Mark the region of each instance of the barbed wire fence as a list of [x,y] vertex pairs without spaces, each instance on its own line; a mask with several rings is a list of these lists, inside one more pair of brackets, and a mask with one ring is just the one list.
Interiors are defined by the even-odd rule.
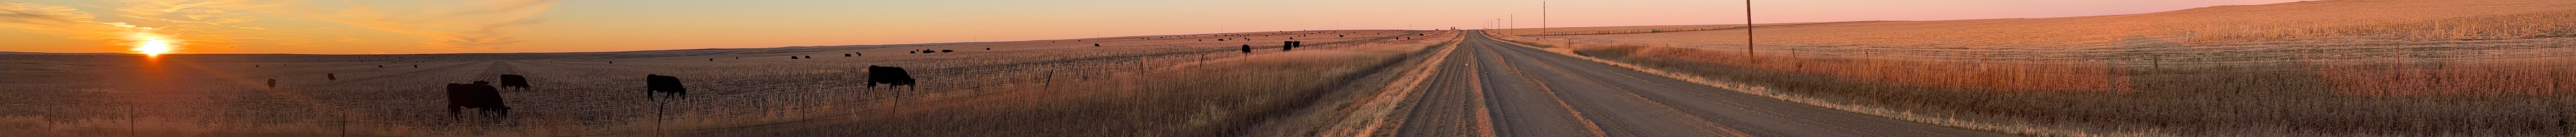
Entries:
[[[445,124],[388,122],[350,119],[348,109],[322,113],[340,114],[336,120],[320,121],[192,121],[141,119],[133,110],[126,110],[124,118],[16,113],[0,111],[0,115],[32,116],[44,119],[45,123],[27,123],[0,121],[4,124],[41,127],[63,127],[125,132],[93,134],[103,136],[144,136],[141,134],[186,134],[196,136],[267,136],[410,137],[437,136],[482,136],[469,134],[423,135],[415,130],[372,131],[350,127],[371,127],[377,130],[402,128],[467,130],[472,127],[504,127],[632,125],[642,124],[652,126],[652,130],[638,131],[591,133],[575,133],[571,135],[535,135],[545,137],[576,137],[648,134],[659,137],[684,137],[708,135],[725,131],[793,123],[853,119],[861,114],[991,95],[1041,89],[1057,85],[1068,84],[1193,68],[1200,66],[1229,64],[1245,60],[1274,57],[1279,53],[1291,52],[1280,50],[1282,46],[1261,45],[1247,53],[1230,46],[1221,49],[1167,50],[1156,52],[1086,53],[1076,56],[1055,58],[1035,69],[1056,70],[1094,70],[1090,71],[1060,72],[1050,71],[1033,73],[1021,72],[1005,75],[1021,75],[1008,78],[987,77],[981,80],[956,80],[947,82],[973,85],[922,92],[900,93],[888,96],[863,98],[744,112],[709,115],[671,117],[662,112],[654,112],[654,119],[528,124]],[[815,114],[798,113],[789,120],[710,128],[666,129],[661,122],[743,116],[766,115],[777,112],[792,111],[843,111],[847,112]],[[193,125],[199,127],[233,127],[220,125],[248,125],[264,129],[279,129],[292,128],[301,130],[278,132],[230,132],[169,130],[189,128],[169,128],[155,129],[138,127],[147,121],[155,127],[166,127],[170,124]],[[1404,35],[1356,40],[1325,42],[1296,47],[1301,50],[1320,50],[1352,48],[1374,42],[1405,40],[1394,37],[1421,38]],[[987,90],[999,91],[956,97],[939,98],[915,102],[875,102],[880,101],[898,101],[959,92],[983,92]],[[963,61],[943,61],[928,64],[932,66],[968,66],[991,62]],[[883,105],[859,109],[839,109],[845,106]],[[949,69],[992,69],[967,67],[934,67]],[[668,101],[655,102],[654,107],[668,107]],[[961,70],[969,72],[995,72],[980,70]],[[667,134],[666,133],[704,131],[696,133]],[[463,131],[431,131],[436,132],[467,132]]]

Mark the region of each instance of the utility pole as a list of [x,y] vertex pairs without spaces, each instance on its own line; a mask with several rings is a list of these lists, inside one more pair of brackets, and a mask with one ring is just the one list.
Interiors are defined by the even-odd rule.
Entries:
[[1747,20],[1746,26],[1745,30],[1747,31],[1747,49],[1745,53],[1749,54],[1748,55],[1748,61],[1752,60],[1755,55],[1754,52],[1754,35],[1753,31],[1754,27],[1752,2],[1749,0],[1745,0]]
[[1547,3],[1546,1],[1542,1],[1542,30],[1540,35],[1544,36],[1544,33],[1548,33],[1547,28],[1548,28],[1547,24],[1548,18],[1547,19],[1548,12],[1547,8]]

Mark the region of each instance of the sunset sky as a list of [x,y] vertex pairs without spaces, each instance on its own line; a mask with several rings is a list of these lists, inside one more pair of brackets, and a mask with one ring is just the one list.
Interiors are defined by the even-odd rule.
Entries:
[[[421,53],[565,52],[892,44],[1065,39],[1116,36],[1195,34],[1237,32],[1351,29],[1403,29],[1422,30],[1455,27],[1473,29],[1491,19],[1515,19],[1518,28],[1540,28],[1540,1],[1442,0],[1385,1],[1381,0],[1115,0],[1064,1],[998,0],[562,0],[426,0],[404,1],[276,0],[0,0],[0,51],[78,53],[104,52],[129,53],[131,33],[141,26],[183,41],[178,53],[402,54]],[[2248,5],[2291,2],[2295,0],[1771,0],[1754,2],[1758,23],[1820,22],[1882,20],[1936,20],[2063,17],[2144,13],[2221,5]],[[1743,0],[1550,0],[1549,27],[1726,24],[1743,24]],[[123,22],[134,27],[117,27],[113,22]]]

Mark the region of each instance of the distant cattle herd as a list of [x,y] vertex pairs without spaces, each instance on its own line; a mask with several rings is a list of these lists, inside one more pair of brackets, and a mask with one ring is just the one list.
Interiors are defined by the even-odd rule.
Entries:
[[[495,114],[505,118],[511,108],[507,106],[500,92],[503,88],[519,90],[532,90],[529,77],[523,75],[503,74],[499,76],[500,82],[498,87],[487,81],[473,81],[469,84],[447,83],[445,87],[449,109],[452,117],[462,117],[463,109],[475,109],[478,113]],[[686,100],[688,89],[679,77],[654,74],[648,74],[643,81],[647,100],[654,100],[660,98],[675,98]],[[917,88],[918,79],[913,78],[905,69],[900,67],[878,66],[866,66],[865,86],[872,88],[882,83],[890,86],[916,86],[911,88]],[[1284,51],[1303,46],[1301,41],[1283,41],[1281,47]],[[909,53],[926,53],[957,52],[953,50],[918,49],[907,51]],[[1240,52],[1250,53],[1254,48],[1249,45],[1240,45]],[[277,88],[277,79],[268,79],[267,87]],[[788,56],[792,59],[811,59],[811,56]],[[337,79],[336,73],[326,73],[326,79]],[[863,56],[863,53],[848,53],[845,57]],[[659,98],[654,94],[663,94]],[[709,57],[709,61],[717,60]],[[1094,47],[1102,44],[1093,44]],[[385,67],[383,64],[376,67]]]
[[[459,118],[463,117],[464,109],[474,109],[479,114],[496,115],[500,117],[507,117],[511,107],[507,106],[503,97],[499,92],[504,88],[520,90],[526,90],[531,89],[528,78],[524,75],[504,74],[500,76],[501,82],[497,86],[490,82],[484,81],[473,81],[469,84],[449,83],[445,84],[447,107],[452,117]],[[654,100],[662,98],[675,98],[686,100],[688,89],[679,77],[654,74],[647,74],[644,80],[645,96],[647,100]],[[866,87],[875,87],[879,84],[887,84],[893,86],[915,86],[917,81],[908,74],[903,68],[897,67],[875,66],[867,66]],[[276,88],[276,79],[268,79],[268,87]],[[660,97],[655,96],[660,93]]]

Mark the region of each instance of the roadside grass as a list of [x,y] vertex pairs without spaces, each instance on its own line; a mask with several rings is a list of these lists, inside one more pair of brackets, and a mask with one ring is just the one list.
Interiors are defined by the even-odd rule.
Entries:
[[[2102,64],[2150,64],[2145,62],[2117,60],[2084,60],[2080,62],[2053,62],[2003,59],[1968,59],[1942,60],[1874,58],[1857,56],[1815,57],[1828,55],[1789,56],[1770,52],[1751,57],[1739,51],[1715,51],[1640,45],[1543,41],[1517,37],[1501,37],[1519,43],[1550,43],[1550,50],[1719,87],[1796,102],[1923,123],[2019,135],[2080,137],[2087,136],[2564,136],[2576,133],[2569,121],[2576,120],[2576,86],[2570,86],[2576,72],[2561,65],[2576,64],[2576,56],[2496,59],[2224,64],[2055,66],[2017,64],[2087,63]],[[2278,59],[2282,61],[2327,60],[2432,59],[2408,57],[2318,57]]]

